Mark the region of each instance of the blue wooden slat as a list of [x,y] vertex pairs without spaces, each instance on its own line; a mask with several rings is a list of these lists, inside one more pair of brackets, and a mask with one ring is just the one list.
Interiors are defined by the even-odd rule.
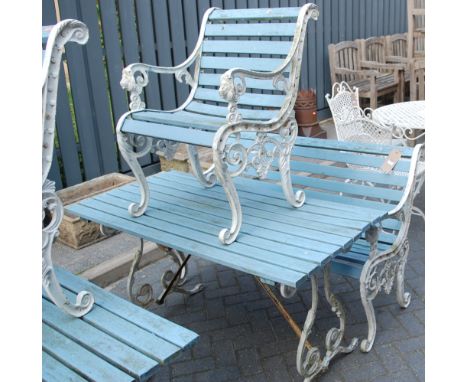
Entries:
[[331,2],[326,0],[323,3],[323,11],[321,15],[324,21],[323,25],[324,35],[323,33],[324,43],[324,48],[322,52],[323,57],[324,75],[324,86],[323,88],[325,93],[330,92],[331,88],[331,81],[329,69],[328,44],[332,43],[332,32],[331,21],[332,23],[331,14],[332,16],[331,7]]
[[[292,248],[286,249],[288,246],[282,246],[287,252],[280,252],[280,248],[274,245],[268,240],[264,240],[260,238],[253,238],[249,235],[245,235],[244,241],[236,241],[238,249],[229,247],[235,253],[242,255],[243,248],[247,256],[280,266],[281,265],[288,269],[299,272],[309,267],[311,263],[319,264],[329,256],[323,254],[316,263],[313,254],[313,253],[303,249],[303,259],[298,255],[297,251],[292,255]],[[213,245],[213,239],[217,240],[216,235],[212,234],[217,231],[223,226],[195,220],[190,217],[173,214],[169,212],[158,210],[150,206],[143,220],[152,226],[152,222],[156,219],[160,222],[166,222],[174,224],[180,232],[186,232],[183,230],[188,229],[197,233],[202,240],[206,237],[205,243]],[[122,205],[122,199],[105,194],[95,198],[96,201],[101,201],[106,204],[106,209],[112,211]]]
[[134,349],[92,326],[80,319],[72,318],[58,309],[53,303],[43,299],[42,306],[42,320],[49,326],[87,349],[105,360],[116,367],[121,369],[126,373],[136,378],[146,378],[153,374],[158,366],[157,362],[140,353]]
[[123,132],[139,134],[162,139],[174,140],[183,143],[191,144],[208,147],[211,147],[214,134],[213,132],[209,132],[181,127],[172,126],[136,120],[128,119],[122,129]]
[[74,382],[86,382],[86,380],[76,373],[64,365],[59,361],[51,356],[47,353],[43,351],[42,354],[42,380],[46,382],[61,382],[65,381]]
[[43,349],[44,350],[55,357],[72,370],[79,371],[84,377],[97,382],[118,381],[126,382],[134,381],[134,378],[108,363],[92,352],[82,347],[50,327],[42,323]]
[[112,228],[121,229],[124,227],[126,232],[163,245],[169,245],[174,248],[189,253],[194,254],[211,261],[265,278],[291,286],[295,286],[303,280],[306,276],[305,274],[278,267],[267,263],[236,254],[231,253],[226,257],[225,250],[226,246],[220,248],[221,244],[216,247],[209,246],[201,242],[188,240],[181,237],[177,239],[174,234],[168,233],[143,225],[134,219],[130,218],[127,211],[123,208],[121,213],[114,215],[84,206],[82,203],[78,205],[70,205],[67,209],[72,213],[87,218],[105,225]]
[[[183,346],[178,346],[161,337],[156,333],[146,330],[129,321],[128,317],[124,318],[101,306],[102,300],[95,301],[94,309],[80,319],[83,321],[120,342],[133,349],[135,349],[140,353],[153,360],[152,364],[164,363],[180,351]],[[76,301],[77,293],[64,288],[64,294],[72,301]],[[66,280],[70,278],[73,279],[78,277],[67,273],[67,277],[61,278],[61,285],[68,285]],[[43,298],[49,299],[43,290]],[[100,296],[106,298],[105,294]]]
[[[141,308],[137,307],[132,303],[106,291],[92,283],[88,281],[76,276],[61,268],[56,268],[56,272],[62,286],[72,291],[76,294],[83,290],[86,290],[92,293],[99,305],[107,311],[149,332],[153,336],[157,336],[172,344],[182,348],[193,342],[198,336],[197,334],[153,313]],[[92,317],[92,311],[89,313]]]
[[[349,210],[339,207],[315,203],[312,200],[311,203],[305,203],[301,208],[301,212],[305,212],[310,213],[310,216],[319,215],[342,218],[351,220],[366,221],[375,217],[375,211],[371,210],[362,210],[354,208]],[[267,205],[269,209],[277,211],[281,213],[277,207],[291,209],[285,202],[284,196],[279,198],[269,195],[264,195],[263,192],[256,192],[259,181],[251,181],[247,183],[249,186],[244,185],[237,188],[238,193],[242,200],[254,201],[258,203],[258,207],[262,204]],[[181,184],[188,187],[192,190],[194,182],[192,177],[183,173],[174,172],[170,176],[170,180]],[[216,198],[220,200],[224,200],[224,189],[218,188],[213,188],[211,192],[216,193]],[[255,204],[247,203],[245,205],[255,207]],[[167,177],[162,174],[159,179],[163,179]],[[153,183],[153,178],[149,180]],[[298,217],[303,216],[298,214]]]
[[[214,86],[219,88],[220,83],[220,79],[223,74],[215,73],[201,73],[199,77],[199,86]],[[260,80],[248,78],[245,79],[247,89],[248,88],[251,88],[267,90],[276,90],[274,87],[271,79]]]
[[[202,114],[217,116],[226,117],[227,112],[227,108],[224,106],[220,106],[205,104],[199,102],[194,101],[187,105],[186,110],[191,111]],[[273,110],[259,110],[245,109],[239,108],[239,111],[245,119],[262,120],[267,120],[272,118],[276,115],[277,111]]]
[[[260,20],[279,19],[284,19],[297,18],[300,8],[289,8],[285,9],[277,8],[267,8],[265,9],[248,9],[224,10],[218,10],[214,12],[210,15],[210,20],[227,20],[250,19]],[[242,6],[238,5],[239,9]]]
[[245,37],[252,36],[284,36],[293,37],[296,27],[296,23],[261,23],[259,24],[207,24],[205,34],[207,36],[241,36]]
[[[250,216],[259,217],[282,223],[297,225],[299,221],[308,224],[308,229],[312,230],[311,237],[318,238],[323,241],[337,246],[346,245],[350,236],[355,235],[355,230],[362,226],[361,222],[329,217],[319,214],[301,212],[292,210],[285,202],[282,207],[271,205],[256,203],[243,198],[241,203],[246,217],[246,222],[250,220]],[[152,181],[154,192],[165,192],[172,193],[182,198],[186,198],[225,209],[229,212],[224,195],[211,191],[208,198],[198,187],[183,185],[188,190],[180,190],[181,185],[171,184],[172,179],[168,181],[167,179],[159,178],[156,183]]]
[[[269,247],[274,246],[274,251],[280,251],[280,253],[288,253],[293,249],[293,256],[297,256],[302,257],[307,256],[307,260],[312,260],[310,256],[313,255],[315,260],[321,262],[327,258],[326,252],[335,251],[340,247],[316,240],[310,238],[310,230],[303,236],[295,232],[292,234],[282,231],[280,225],[270,221],[267,228],[263,228],[265,222],[258,218],[251,218],[249,222],[243,224],[243,234],[238,238],[239,242],[255,246]],[[212,207],[202,203],[195,203],[179,198],[177,205],[173,204],[173,198],[166,194],[159,192],[155,192],[150,198],[155,201],[157,206],[168,210],[175,214],[185,216],[187,215],[187,210],[192,210],[194,219],[204,222],[208,221],[212,221],[220,227],[224,227],[230,224],[228,211]],[[132,201],[138,200],[138,191],[134,188],[128,188],[126,189],[119,189],[109,194],[114,195],[123,200]],[[256,242],[258,238],[268,240],[267,244],[263,240]],[[159,217],[159,211],[157,211],[155,217]],[[289,249],[284,248],[285,244]],[[304,248],[308,251],[303,252]],[[302,250],[298,252],[298,248]]]
[[[71,43],[66,46],[66,55],[70,78],[74,107],[85,174],[87,180],[94,178],[103,174],[100,151],[98,134],[95,128],[95,122],[93,110],[95,109],[92,103],[92,99],[90,95],[92,92],[89,82],[89,75],[86,63],[86,51],[83,46]],[[63,19],[81,19],[78,9],[78,2],[73,2],[63,1],[59,3],[60,7],[60,14]]]
[[171,113],[165,113],[154,111],[142,111],[132,114],[133,119],[145,121],[149,121],[166,124],[173,124],[177,126],[182,126],[199,128],[212,131],[216,131],[220,127],[226,123],[225,118],[209,116],[182,111]]
[[52,161],[52,163],[49,171],[48,178],[49,179],[55,182],[56,191],[57,190],[59,190],[63,188],[59,165],[58,162],[57,151],[58,150],[54,149]]
[[91,79],[90,84],[91,95],[94,102],[94,107],[99,111],[95,116],[95,123],[94,127],[98,134],[99,143],[102,167],[104,173],[108,173],[117,171],[118,167],[116,151],[116,142],[111,120],[111,110],[108,95],[103,62],[101,42],[101,34],[97,15],[96,4],[85,0],[80,0],[80,8],[83,22],[86,24],[89,30],[89,39],[83,48],[86,50],[89,75]]

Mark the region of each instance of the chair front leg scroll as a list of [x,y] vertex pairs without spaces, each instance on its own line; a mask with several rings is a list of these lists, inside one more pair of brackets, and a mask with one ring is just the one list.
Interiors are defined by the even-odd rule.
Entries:
[[282,138],[279,155],[279,169],[281,176],[281,184],[286,200],[294,207],[299,208],[305,203],[305,191],[299,190],[294,194],[290,171],[290,161],[291,153],[296,137],[297,137],[298,127],[297,123],[295,119],[290,119],[285,127],[280,128],[280,135]]
[[213,154],[214,170],[219,184],[223,186],[225,193],[231,209],[232,219],[231,227],[220,230],[218,237],[221,243],[226,244],[230,244],[235,241],[240,230],[242,222],[242,214],[241,207],[238,195],[230,173],[229,173],[227,164],[224,161],[225,153],[214,147]]
[[204,187],[213,187],[216,182],[216,176],[214,172],[214,164],[204,172],[201,166],[197,147],[192,145],[188,145],[187,150],[189,158],[191,168],[193,173]]
[[139,185],[141,196],[140,202],[138,205],[134,203],[129,205],[128,210],[131,216],[137,217],[143,215],[147,208],[149,203],[149,186],[138,159],[139,158],[149,153],[154,147],[155,142],[151,137],[128,134],[120,131],[124,121],[131,112],[122,115],[117,125],[117,140],[120,152],[132,171]]

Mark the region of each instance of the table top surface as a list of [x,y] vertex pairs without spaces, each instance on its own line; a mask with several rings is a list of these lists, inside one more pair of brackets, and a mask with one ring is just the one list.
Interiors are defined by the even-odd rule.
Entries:
[[403,129],[408,129],[425,130],[425,101],[412,101],[408,102],[404,102],[383,106],[373,111],[373,118],[382,124]]
[[307,279],[309,275],[335,256],[343,252],[371,226],[386,217],[387,211],[318,200],[313,206],[314,198],[309,198],[302,209],[291,208],[283,198],[280,186],[271,184],[266,186],[278,189],[273,196],[256,196],[253,191],[261,187],[262,182],[250,179],[235,179],[243,210],[243,224],[237,241],[227,246],[220,243],[217,236],[220,229],[230,222],[231,213],[222,186],[204,189],[192,175],[174,171],[162,172],[148,178],[151,195],[149,208],[142,217],[135,218],[130,216],[127,210],[129,203],[138,201],[140,196],[137,184],[133,182],[110,191],[67,206],[67,211],[72,214],[187,253],[276,282],[295,287]]

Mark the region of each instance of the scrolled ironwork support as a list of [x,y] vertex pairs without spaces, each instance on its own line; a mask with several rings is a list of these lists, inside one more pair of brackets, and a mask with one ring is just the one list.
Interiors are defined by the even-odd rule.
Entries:
[[329,265],[325,266],[324,280],[325,294],[327,301],[330,305],[332,310],[337,316],[340,322],[340,328],[331,328],[327,333],[325,342],[326,352],[322,359],[319,348],[315,346],[307,347],[307,340],[311,334],[316,315],[318,300],[318,289],[316,276],[311,274],[312,296],[312,306],[308,312],[299,343],[296,358],[296,366],[299,373],[304,379],[305,382],[311,381],[314,378],[321,372],[327,369],[330,362],[337,354],[344,353],[349,353],[354,350],[358,342],[357,338],[353,338],[348,346],[342,346],[345,327],[345,313],[342,305],[334,294],[331,292],[329,278]]
[[208,188],[209,187],[213,187],[216,183],[216,176],[214,172],[214,165],[210,166],[205,172],[202,168],[200,161],[197,147],[192,145],[187,145],[187,149],[190,165],[192,172],[203,186]]
[[168,294],[173,292],[182,293],[188,295],[193,295],[203,290],[203,284],[196,284],[193,288],[189,289],[183,288],[183,286],[187,280],[187,262],[190,257],[174,249],[166,249],[167,254],[178,267],[176,272],[169,269],[164,272],[161,278],[161,282],[163,290],[158,298],[154,298],[154,292],[153,288],[149,283],[145,283],[135,290],[135,274],[139,269],[141,259],[143,254],[144,244],[144,240],[140,238],[140,247],[136,252],[132,263],[127,281],[127,294],[133,303],[143,306],[147,306],[154,302],[158,304],[162,304]]
[[86,291],[79,292],[75,302],[71,302],[65,295],[56,276],[51,256],[53,240],[58,234],[58,229],[63,217],[63,205],[60,199],[55,192],[55,187],[52,181],[46,180],[43,186],[42,195],[43,220],[42,239],[42,286],[48,297],[62,310],[75,317],[81,317],[90,311],[94,304],[94,297],[90,292]]

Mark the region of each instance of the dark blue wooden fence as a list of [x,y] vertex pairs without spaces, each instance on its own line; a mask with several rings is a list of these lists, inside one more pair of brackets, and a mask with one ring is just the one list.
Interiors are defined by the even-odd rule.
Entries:
[[[128,108],[127,96],[119,84],[122,68],[132,62],[143,62],[156,65],[171,66],[182,62],[195,46],[202,17],[206,9],[213,6],[224,8],[246,8],[302,6],[307,0],[95,0],[43,0],[43,25],[55,24],[57,10],[61,19],[72,18],[82,20],[90,29],[90,38],[85,47],[70,43],[66,48],[65,59],[68,75],[62,69],[59,87],[57,117],[57,144],[50,178],[56,182],[58,188],[67,187],[104,174],[117,171],[128,172],[128,167],[119,155],[115,137],[115,125],[118,119]],[[328,116],[324,95],[331,89],[327,49],[328,44],[346,40],[405,32],[407,28],[406,0],[315,0],[320,10],[319,22],[309,22],[307,42],[305,47],[301,79],[301,88],[316,88],[319,118]],[[177,82],[171,75],[158,75],[151,79],[151,83],[145,91],[146,104],[150,107],[168,109],[180,104],[188,94],[188,87]],[[158,158],[151,154],[141,160],[144,166],[157,164]],[[55,2],[60,9],[55,9]]]

